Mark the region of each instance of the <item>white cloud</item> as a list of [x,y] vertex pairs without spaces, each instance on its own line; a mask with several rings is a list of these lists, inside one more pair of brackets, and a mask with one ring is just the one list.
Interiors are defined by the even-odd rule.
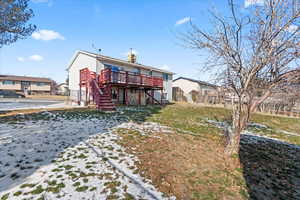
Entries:
[[245,7],[247,7],[255,5],[263,5],[264,4],[264,0],[245,0]]
[[32,35],[33,38],[37,40],[44,40],[46,41],[58,39],[63,40],[65,39],[61,34],[52,30],[41,30],[34,32]]
[[160,69],[169,71],[170,70],[172,69],[167,65],[164,65],[160,67]]
[[175,24],[176,26],[184,24],[190,21],[191,21],[191,17],[185,17],[177,21],[176,22]]
[[47,3],[47,4],[50,8],[53,4],[53,0],[30,0],[34,3]]
[[44,58],[42,56],[35,54],[36,55],[29,56],[29,59],[33,61],[42,61]]
[[287,29],[288,32],[292,33],[296,32],[299,27],[295,25],[290,25]]
[[23,57],[19,57],[16,59],[20,62],[24,62],[25,60],[25,58]]
[[48,0],[32,0],[33,3],[44,3],[48,2]]

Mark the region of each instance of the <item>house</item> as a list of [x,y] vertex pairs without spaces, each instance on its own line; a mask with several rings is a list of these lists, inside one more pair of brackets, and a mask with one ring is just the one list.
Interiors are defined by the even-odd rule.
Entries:
[[0,90],[12,90],[17,92],[21,92],[25,94],[50,94],[51,90],[52,82],[52,80],[48,78],[33,77],[25,76],[3,75],[0,75]]
[[82,101],[86,103],[91,101],[91,99],[96,98],[94,94],[91,93],[92,90],[91,75],[93,80],[95,79],[98,85],[97,87],[105,87],[106,89],[102,88],[104,92],[109,90],[108,94],[114,104],[139,105],[144,105],[155,102],[160,103],[163,101],[172,101],[172,81],[173,73],[162,69],[137,63],[135,54],[130,53],[128,61],[110,57],[85,51],[77,51],[74,55],[70,62],[67,69],[68,73],[70,100],[77,103]]
[[180,77],[173,80],[173,100],[176,101],[198,102],[216,103],[216,100],[217,102],[219,98],[218,91],[218,86],[202,81],[184,77]]
[[60,83],[62,84],[58,84],[56,87],[56,94],[61,95],[68,95],[68,90],[69,92],[68,88],[68,84],[66,83]]

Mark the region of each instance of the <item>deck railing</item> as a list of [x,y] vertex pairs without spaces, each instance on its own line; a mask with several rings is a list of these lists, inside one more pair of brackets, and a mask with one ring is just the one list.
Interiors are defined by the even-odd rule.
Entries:
[[96,78],[96,73],[91,71],[87,68],[83,68],[85,69],[81,69],[80,72],[80,84],[82,85],[91,83],[90,82],[90,81]]
[[109,83],[118,84],[133,85],[144,86],[153,87],[157,87],[162,88],[163,86],[163,80],[161,77],[157,77],[140,74],[136,74],[126,71],[112,71],[112,70],[108,68],[106,69],[101,70],[100,79],[100,83],[104,84]]

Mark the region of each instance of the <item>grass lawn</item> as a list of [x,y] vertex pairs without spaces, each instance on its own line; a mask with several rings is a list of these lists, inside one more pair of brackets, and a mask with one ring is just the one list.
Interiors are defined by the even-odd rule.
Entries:
[[[207,119],[224,122],[223,121],[231,122],[231,110],[223,108],[211,107],[206,107],[195,105],[182,103],[169,106],[163,109],[158,115],[154,115],[150,118],[148,120],[159,122],[166,125],[184,130],[194,132],[195,134],[212,133],[210,132],[220,131],[213,126],[207,126]],[[294,144],[300,145],[300,138],[296,135],[300,135],[300,118],[283,117],[267,115],[260,114],[254,113],[249,121],[267,126],[266,128],[249,127],[249,131],[254,131],[258,134],[263,136],[267,136],[285,141],[289,143]],[[284,131],[293,133],[289,134],[284,133]]]
[[[300,135],[300,119],[256,114],[251,118],[251,122],[261,125],[249,126],[248,131],[256,135],[243,134],[241,138],[241,145],[240,154],[229,159],[225,158],[223,153],[224,149],[222,130],[209,121],[222,122],[226,121],[230,122],[230,110],[222,108],[204,107],[188,104],[175,104],[164,107],[157,106],[137,107],[122,107],[115,113],[105,113],[92,109],[73,109],[21,115],[8,115],[0,118],[0,127],[13,129],[19,127],[20,131],[16,134],[10,131],[9,134],[14,134],[14,140],[9,144],[10,138],[3,138],[5,143],[0,146],[0,150],[7,150],[7,161],[9,165],[0,162],[0,166],[8,170],[13,168],[22,157],[23,151],[17,140],[29,148],[33,140],[37,143],[44,142],[44,144],[36,146],[31,153],[36,157],[42,157],[44,161],[33,160],[31,164],[34,168],[25,168],[21,163],[19,171],[22,177],[8,176],[4,173],[2,179],[9,180],[11,184],[26,179],[31,174],[35,175],[42,166],[53,166],[43,182],[36,184],[39,180],[39,176],[33,176],[36,180],[32,182],[25,182],[10,192],[9,200],[31,192],[38,196],[47,188],[49,194],[58,194],[62,191],[71,191],[74,196],[80,194],[91,197],[95,194],[105,196],[109,199],[115,199],[118,195],[128,199],[139,199],[134,192],[138,187],[130,181],[128,191],[123,176],[110,167],[108,161],[127,166],[129,171],[151,181],[155,188],[167,197],[175,196],[179,199],[230,199],[300,199]],[[107,158],[98,158],[94,152],[87,147],[83,141],[89,141],[92,146],[100,151],[106,151]],[[78,170],[93,174],[98,173],[99,169],[105,170],[96,176],[83,176],[77,180],[77,176],[81,176]],[[47,182],[47,176],[57,177],[56,182],[52,179]],[[257,135],[271,137],[282,141],[254,136]],[[19,133],[22,129],[27,134],[25,138]],[[139,159],[132,162],[131,155]],[[6,199],[6,191],[0,197]],[[63,198],[52,195],[54,199]],[[45,136],[41,130],[48,132]],[[6,130],[0,130],[7,134]],[[57,157],[56,152],[60,152]],[[27,140],[32,135],[31,139]]]
[[[222,134],[222,130],[207,122],[207,119],[219,121],[230,121],[230,110],[211,107],[204,107],[188,104],[174,104],[157,111],[145,120],[159,123],[171,127],[176,131],[172,134],[156,132],[146,136],[130,129],[121,129],[116,132],[123,138],[120,142],[131,153],[137,155],[140,162],[137,163],[140,173],[151,179],[159,190],[170,195],[174,195],[179,199],[296,199],[300,198],[300,173],[300,150],[292,146],[269,139],[258,139],[254,136],[242,136],[240,155],[230,160],[225,159],[223,153],[224,148]],[[267,115],[254,114],[250,121],[267,126],[262,128],[249,128],[250,131],[256,131],[257,135],[273,137],[291,143],[300,145],[300,137],[282,134],[282,130],[300,134],[300,119],[269,116]]]

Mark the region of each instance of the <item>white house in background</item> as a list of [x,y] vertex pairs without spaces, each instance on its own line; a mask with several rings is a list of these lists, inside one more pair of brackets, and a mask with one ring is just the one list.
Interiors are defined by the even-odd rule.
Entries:
[[57,94],[62,95],[67,95],[68,93],[68,84],[64,83],[60,83],[62,84],[57,85],[56,90]]
[[21,92],[27,95],[28,94],[50,94],[52,89],[53,82],[52,80],[48,78],[34,77],[25,76],[5,75],[0,75],[0,90],[12,90],[17,92]]
[[[159,90],[155,90],[154,95],[155,99],[162,99],[170,101],[172,100],[172,78],[174,73],[169,71],[164,70],[154,67],[141,64],[135,62],[135,59],[128,61],[114,58],[98,54],[80,50],[81,51],[76,51],[69,64],[67,68],[68,74],[69,84],[68,86],[70,94],[70,99],[75,102],[78,102],[80,97],[80,89],[79,85],[80,81],[80,70],[86,68],[94,72],[99,75],[103,72],[104,69],[109,69],[113,71],[117,71],[123,74],[126,73],[132,76],[136,76],[140,75],[144,77],[158,77],[163,80],[163,87]],[[129,104],[134,105],[138,102],[143,105],[147,104],[148,96],[144,93],[146,93],[146,89],[142,91],[143,87],[141,84],[138,88],[130,85],[126,86],[118,87],[116,86],[112,87],[112,94],[117,91],[119,95],[112,95],[113,101],[120,104],[124,102],[125,96],[129,98]],[[139,94],[141,90],[142,94]],[[125,89],[126,91],[126,96],[125,93]]]
[[[218,96],[218,86],[202,81],[184,77],[180,77],[173,80],[173,91],[175,96],[175,91],[176,91],[180,90],[183,95],[185,100],[189,102],[193,102],[192,96],[193,94],[194,93],[192,92],[197,93],[198,96]],[[175,99],[172,99],[176,101],[176,98],[176,97],[172,97],[175,98]]]

